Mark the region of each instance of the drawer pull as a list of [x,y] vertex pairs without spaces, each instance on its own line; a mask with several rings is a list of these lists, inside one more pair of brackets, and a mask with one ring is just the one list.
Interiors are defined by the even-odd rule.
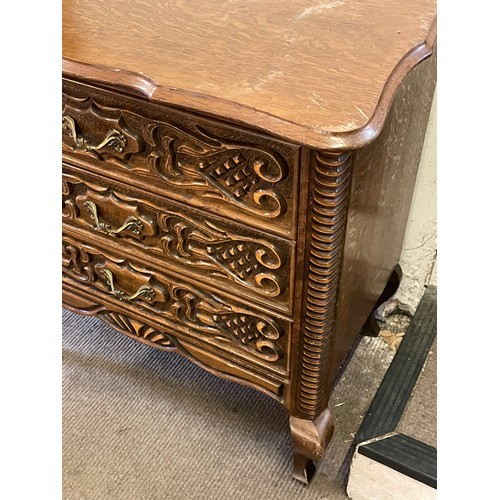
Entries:
[[116,289],[114,285],[114,277],[111,271],[107,269],[103,269],[102,274],[107,284],[110,286],[112,294],[121,300],[131,301],[139,297],[141,297],[146,300],[150,301],[154,298],[155,292],[150,286],[143,285],[133,294],[129,296],[124,292]]
[[122,225],[118,229],[113,229],[108,223],[99,221],[97,205],[91,201],[85,201],[83,204],[90,214],[92,219],[96,223],[95,229],[105,232],[107,234],[118,234],[124,230],[128,230],[132,231],[135,235],[140,235],[143,228],[143,223],[139,220],[133,216],[129,216]]
[[63,115],[62,120],[62,124],[69,130],[69,134],[75,144],[76,148],[86,151],[96,151],[106,147],[113,147],[115,151],[122,152],[126,145],[126,140],[125,136],[115,129],[113,129],[107,133],[106,137],[97,145],[90,144],[88,140],[78,136],[76,129],[76,124],[73,118],[68,115]]

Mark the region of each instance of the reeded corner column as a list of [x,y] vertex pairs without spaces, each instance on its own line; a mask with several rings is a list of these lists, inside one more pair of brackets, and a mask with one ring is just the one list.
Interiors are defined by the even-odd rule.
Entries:
[[300,369],[295,373],[296,398],[290,412],[290,425],[294,450],[294,477],[307,483],[314,472],[313,461],[321,458],[333,434],[334,425],[328,402],[331,383],[331,370],[332,344],[335,322],[337,297],[340,279],[349,198],[352,152],[318,152],[311,153],[309,204],[306,224],[307,230],[304,275],[303,302],[300,323],[300,342],[296,361]]

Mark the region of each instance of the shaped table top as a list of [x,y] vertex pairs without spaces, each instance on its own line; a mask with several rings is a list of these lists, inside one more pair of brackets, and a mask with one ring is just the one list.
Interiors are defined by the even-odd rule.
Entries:
[[412,68],[432,53],[436,36],[436,0],[153,0],[63,0],[63,73],[69,77],[110,84],[145,96],[154,101],[168,103],[252,126],[295,142],[321,148],[359,147],[375,137],[381,129],[397,87]]

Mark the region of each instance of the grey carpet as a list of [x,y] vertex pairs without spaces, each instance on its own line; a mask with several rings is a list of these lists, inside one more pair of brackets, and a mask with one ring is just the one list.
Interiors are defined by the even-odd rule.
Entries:
[[98,320],[63,311],[63,496],[64,500],[99,499],[113,500],[218,499],[346,499],[345,488],[352,451],[352,439],[394,354],[381,338],[363,337],[329,399],[335,419],[334,437],[310,485],[303,485],[291,477],[292,452],[287,413],[277,402],[259,392],[215,377],[176,354],[158,351],[127,338]]

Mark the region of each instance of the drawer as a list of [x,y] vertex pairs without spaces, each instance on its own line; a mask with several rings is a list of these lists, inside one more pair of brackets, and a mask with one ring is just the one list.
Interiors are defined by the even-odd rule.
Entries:
[[63,224],[62,260],[63,270],[63,280],[95,297],[96,303],[110,303],[128,312],[130,316],[150,317],[173,335],[209,346],[212,351],[224,353],[245,364],[250,364],[284,376],[288,374],[289,347],[291,334],[291,321],[282,317],[272,316],[254,308],[247,307],[233,300],[223,299],[215,293],[205,290],[198,283],[155,271],[135,259],[124,258],[118,251],[105,250],[91,242],[92,233],[75,231]]
[[210,120],[136,98],[125,96],[63,79],[62,139],[64,157],[85,162],[90,169],[131,183],[190,205],[294,239],[297,202],[299,147]]
[[155,258],[162,267],[182,275],[190,275],[194,278],[223,290],[232,292],[247,301],[258,302],[267,307],[291,313],[292,282],[295,245],[286,240],[226,221],[161,197],[140,191],[125,184],[94,175],[63,163],[63,219],[74,225],[98,232],[108,238],[117,245],[128,244],[141,251],[143,260]]

